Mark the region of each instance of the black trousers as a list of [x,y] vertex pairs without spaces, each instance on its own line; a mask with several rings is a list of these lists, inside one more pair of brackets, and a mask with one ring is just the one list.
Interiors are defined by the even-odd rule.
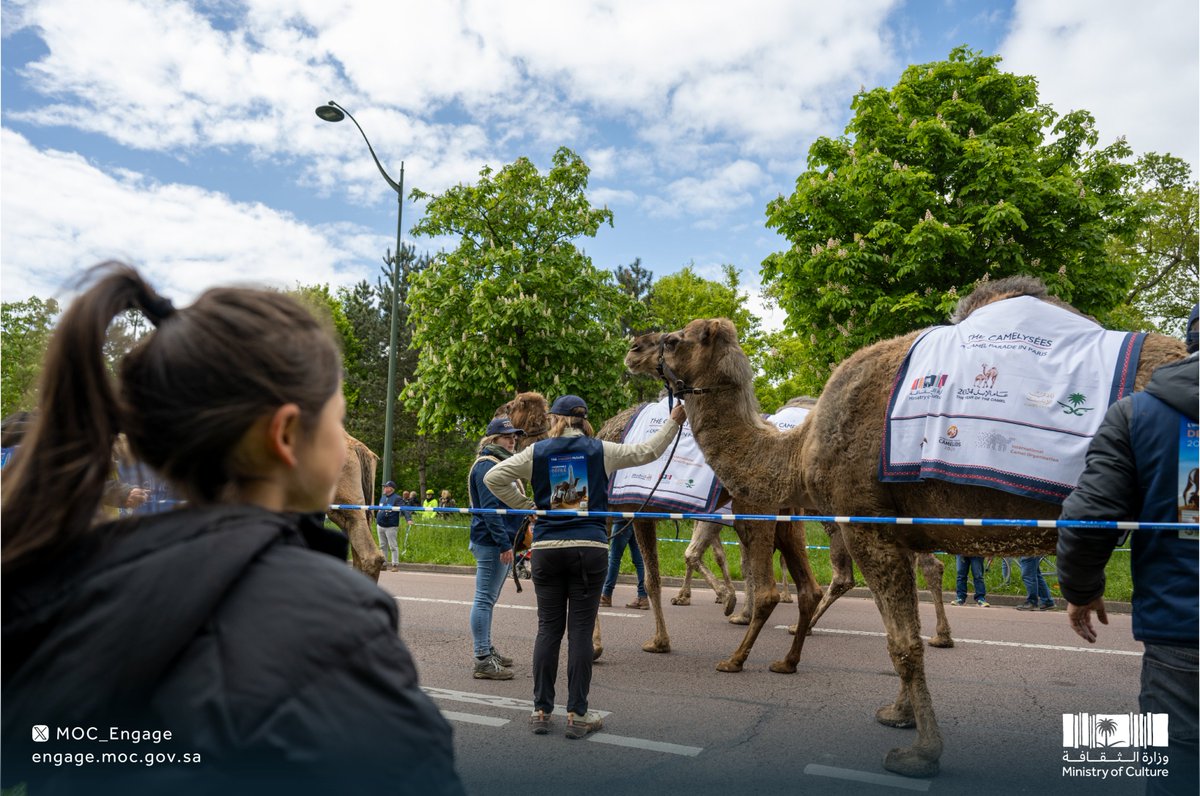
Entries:
[[538,607],[538,630],[533,651],[534,707],[549,714],[553,709],[560,650],[565,628],[568,638],[567,671],[568,700],[567,710],[578,715],[586,714],[593,664],[591,640],[607,565],[607,550],[597,547],[538,548],[532,555],[532,576]]

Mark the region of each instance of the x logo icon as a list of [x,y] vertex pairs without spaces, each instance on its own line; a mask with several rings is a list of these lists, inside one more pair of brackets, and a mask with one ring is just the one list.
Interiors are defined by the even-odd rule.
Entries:
[[48,725],[34,725],[32,728],[32,740],[36,742],[47,742],[49,739]]

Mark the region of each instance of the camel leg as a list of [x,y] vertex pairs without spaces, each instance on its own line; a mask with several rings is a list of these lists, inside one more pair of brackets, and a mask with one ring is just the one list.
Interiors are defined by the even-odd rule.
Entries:
[[601,623],[599,611],[597,612],[593,633],[592,641],[593,647],[593,661],[599,660],[603,652],[603,644],[601,634]]
[[337,510],[329,512],[330,518],[346,532],[351,548],[353,566],[377,582],[383,565],[384,557],[372,533],[364,511],[360,510]]
[[691,583],[693,575],[697,570],[703,550],[703,541],[700,533],[694,532],[685,551],[686,568],[684,582],[677,596],[673,597],[670,602],[674,605],[686,606],[691,604]]
[[724,602],[724,614],[729,617],[735,609],[737,600],[736,591],[733,585],[728,566],[727,559],[720,537],[719,529],[712,545],[713,556],[722,575],[723,582],[722,591],[717,591],[715,585],[713,590],[717,592],[717,602]]
[[[720,527],[714,523],[697,523],[697,529],[688,553],[686,553],[689,569],[693,568],[698,571],[715,594],[715,602],[727,602],[726,589],[718,583],[713,573],[703,564],[703,554],[706,549],[711,548],[719,564],[724,564],[724,553],[721,548],[720,537]],[[726,580],[731,589],[731,583],[726,575]],[[731,609],[725,613],[730,614]]]
[[670,651],[670,642],[662,609],[661,582],[656,533],[656,521],[639,519],[633,521],[636,538],[644,561],[646,590],[655,620],[655,636],[641,647],[644,651],[656,653],[665,653]]
[[745,586],[746,598],[742,611],[736,615],[730,616],[728,620],[731,624],[742,625],[749,625],[751,620],[754,602],[753,591],[753,579],[751,575],[752,563],[750,559],[749,550],[741,529],[742,523],[735,523],[735,532],[738,532],[742,566],[742,578]]
[[[810,627],[815,607],[820,600],[821,590],[813,572],[807,554],[806,537],[803,523],[777,522],[775,545],[781,550],[781,562],[790,572],[796,587],[796,601],[799,613],[797,627]],[[784,660],[776,661],[770,665],[770,671],[778,673],[794,673],[801,654],[806,634],[795,633],[790,648]]]
[[941,648],[952,648],[954,644],[945,610],[942,586],[944,565],[936,556],[930,553],[920,553],[915,556],[916,565],[920,568],[932,597],[936,618],[936,624],[935,635],[926,642],[931,646]]
[[745,521],[747,528],[744,538],[751,564],[748,577],[754,579],[753,604],[750,624],[741,643],[729,658],[717,664],[718,672],[740,672],[752,646],[779,600],[779,596],[774,579],[772,562],[775,545],[774,521]]
[[871,589],[886,629],[888,650],[901,683],[896,702],[878,709],[876,719],[883,725],[897,727],[916,727],[918,736],[915,745],[891,749],[883,760],[886,769],[905,776],[930,777],[938,774],[943,744],[926,681],[923,656],[925,647],[921,640],[915,577],[910,553],[903,552],[876,529],[860,525],[843,525],[845,541]]
[[780,591],[780,602],[787,603],[794,602],[788,586],[788,565],[784,557],[781,552],[779,561],[780,569],[779,587]]
[[808,632],[811,633],[818,620],[833,603],[854,586],[853,560],[846,546],[841,533],[834,523],[823,523],[829,538],[829,554],[832,571],[831,581],[814,613]]

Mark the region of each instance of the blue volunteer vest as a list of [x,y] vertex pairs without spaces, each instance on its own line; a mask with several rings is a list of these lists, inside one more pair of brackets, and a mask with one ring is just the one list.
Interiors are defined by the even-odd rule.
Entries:
[[[1198,638],[1198,618],[1197,583],[1200,579],[1200,560],[1196,537],[1180,531],[1148,531],[1136,531],[1132,536],[1133,606],[1133,636],[1143,642],[1195,646]],[[1148,522],[1192,522],[1194,495],[1200,427],[1161,400],[1145,392],[1133,394],[1130,438],[1142,496],[1142,507],[1138,520]]]
[[[554,437],[534,444],[532,476],[535,503],[538,509],[574,509],[594,511],[607,511],[608,478],[604,465],[603,443],[588,436]],[[586,540],[607,542],[606,521],[604,517],[539,517],[534,527],[534,542],[553,540]]]

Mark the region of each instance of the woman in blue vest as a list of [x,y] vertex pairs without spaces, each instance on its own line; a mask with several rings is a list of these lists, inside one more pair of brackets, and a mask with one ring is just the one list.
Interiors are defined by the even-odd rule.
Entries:
[[[568,692],[566,737],[579,739],[601,728],[600,716],[587,708],[592,669],[591,633],[597,614],[607,563],[606,521],[603,517],[541,516],[534,526],[532,577],[537,598],[539,625],[533,655],[534,709],[529,722],[534,734],[547,734],[551,725],[559,655],[564,628],[568,634],[567,678]],[[615,470],[652,462],[664,452],[686,418],[682,404],[677,406],[661,429],[644,443],[629,445],[597,440],[587,417],[587,405],[578,395],[564,395],[551,405],[549,437],[494,466],[484,477],[485,485],[508,506],[521,509],[607,511],[608,476]],[[517,478],[531,483],[536,497],[531,501],[511,484]]]

